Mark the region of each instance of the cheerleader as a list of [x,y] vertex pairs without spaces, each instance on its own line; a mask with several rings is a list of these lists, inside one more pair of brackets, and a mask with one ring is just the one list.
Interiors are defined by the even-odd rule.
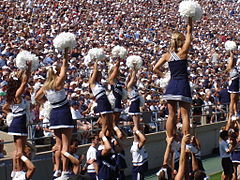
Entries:
[[3,107],[3,111],[10,116],[12,120],[9,124],[8,130],[8,134],[13,135],[15,149],[13,153],[13,173],[17,172],[21,172],[23,169],[23,162],[21,162],[25,160],[21,159],[21,157],[23,154],[24,149],[23,148],[25,147],[28,134],[27,127],[27,122],[26,111],[27,105],[26,101],[22,96],[24,92],[31,73],[31,62],[27,62],[27,70],[19,72],[18,77],[11,77],[8,81],[8,87],[6,95],[6,102]]
[[113,140],[114,140],[114,148],[116,152],[116,163],[117,179],[120,180],[124,180],[126,179],[124,171],[125,168],[126,170],[127,166],[125,159],[125,154],[123,140],[126,137],[120,132],[122,131],[118,128],[114,128],[115,132],[117,136],[115,136]]
[[238,140],[240,137],[239,131],[240,125],[238,121],[235,121],[235,122],[237,126],[237,127],[234,128],[234,132],[232,133],[231,138],[235,140],[233,141],[237,144],[236,145],[234,149],[231,154],[231,161],[232,159],[234,173],[233,174],[233,180],[236,180],[240,178],[240,172],[239,168],[240,162],[240,142],[239,144]]
[[32,147],[27,145],[26,143],[26,146],[24,148],[24,152],[22,156],[21,155],[21,159],[24,163],[23,165],[23,169],[22,171],[14,172],[14,175],[12,180],[31,180],[31,176],[32,177],[34,173],[36,168],[35,167],[31,161],[31,156],[33,156],[31,150],[32,152]]
[[112,69],[110,69],[109,77],[108,81],[111,86],[111,90],[115,98],[115,101],[113,111],[113,126],[115,127],[117,124],[119,120],[120,114],[121,116],[121,112],[123,109],[122,104],[123,92],[123,88],[124,84],[120,82],[119,78],[118,77],[120,73],[119,71],[120,63],[120,58],[119,58],[115,65]]
[[239,73],[236,65],[237,61],[237,59],[234,59],[234,55],[233,52],[230,51],[230,59],[227,68],[227,72],[229,72],[230,76],[229,88],[228,91],[230,93],[230,97],[229,114],[229,118],[233,119],[231,120],[235,120],[237,119],[237,115],[238,111],[237,108],[237,104],[239,93]]
[[109,180],[116,179],[116,155],[113,149],[112,145],[109,140],[109,136],[107,139],[106,135],[105,137],[106,131],[101,131],[99,134],[99,138],[103,140],[101,140],[101,144],[98,148],[97,155],[98,173],[98,179],[101,180]]
[[186,148],[186,144],[190,142],[190,134],[187,134],[183,136],[181,143],[181,149],[179,163],[179,167],[177,173],[172,166],[173,162],[173,155],[171,149],[172,149],[173,137],[169,138],[168,136],[166,137],[167,145],[164,156],[163,166],[161,168],[157,173],[156,175],[158,176],[158,180],[167,180],[165,179],[174,180],[181,180],[185,176],[186,170],[187,161]]
[[44,94],[52,106],[52,109],[50,115],[50,125],[49,129],[54,130],[54,134],[56,138],[56,147],[55,156],[56,170],[53,175],[55,178],[61,175],[61,176],[66,177],[69,173],[67,172],[68,168],[68,159],[64,156],[62,156],[62,173],[60,169],[61,165],[61,152],[68,152],[69,150],[70,141],[72,133],[74,126],[71,114],[70,108],[64,88],[64,81],[65,81],[68,68],[68,49],[66,48],[64,53],[64,57],[61,68],[57,66],[52,66],[48,69],[47,76],[47,80],[41,88],[37,93],[35,99],[39,102],[42,98]]
[[80,157],[77,153],[78,145],[79,145],[79,141],[77,139],[73,139],[71,142],[70,149],[69,147],[69,152],[63,152],[62,150],[62,155],[66,157],[70,160],[69,167],[68,165],[69,169],[68,170],[71,175],[79,175],[77,174],[81,173],[82,169],[81,164],[84,158],[84,155],[80,155]]
[[130,104],[129,113],[132,117],[134,125],[133,131],[137,131],[139,129],[140,119],[141,112],[140,111],[140,96],[136,85],[137,81],[136,72],[137,74],[136,68],[132,68],[134,69],[130,71],[129,78],[128,78],[129,80],[127,84],[127,87],[128,95],[130,99]]
[[173,34],[172,37],[169,52],[165,53],[155,66],[153,70],[156,73],[162,78],[162,73],[159,69],[164,63],[168,62],[171,74],[171,78],[168,85],[166,89],[165,95],[162,97],[167,100],[169,113],[166,125],[167,135],[172,138],[174,133],[176,122],[177,102],[179,102],[180,109],[183,121],[183,125],[182,132],[189,134],[190,128],[190,121],[189,116],[190,104],[192,100],[191,95],[191,91],[188,79],[187,62],[187,57],[192,37],[192,19],[189,17],[186,36],[178,32]]
[[132,145],[130,151],[132,154],[132,162],[133,166],[132,171],[132,180],[143,180],[144,178],[144,174],[148,169],[148,154],[145,149],[144,146],[146,139],[145,135],[138,130],[137,130],[133,132],[134,136],[134,140]]
[[112,115],[112,108],[110,103],[106,94],[106,90],[105,89],[101,83],[102,75],[101,70],[98,70],[97,60],[94,65],[93,73],[92,74],[89,80],[89,85],[94,96],[97,104],[95,111],[97,115],[100,115],[98,122],[101,123],[103,132],[104,130],[105,132],[107,128],[111,134],[112,130],[113,132],[112,121],[111,123]]

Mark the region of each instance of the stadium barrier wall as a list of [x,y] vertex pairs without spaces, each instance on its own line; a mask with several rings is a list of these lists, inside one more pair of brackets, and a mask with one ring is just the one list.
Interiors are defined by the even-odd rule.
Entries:
[[[226,124],[226,122],[221,122],[197,127],[195,132],[200,140],[202,149],[202,156],[211,155],[213,150],[218,147],[219,133],[220,128]],[[147,134],[147,141],[145,147],[149,155],[149,169],[159,168],[162,163],[165,149],[166,145],[165,140],[165,132],[156,132],[158,133]],[[32,179],[35,180],[50,180],[52,175],[52,171],[51,152],[45,152],[36,155],[35,159],[33,161],[37,169]],[[4,161],[0,161],[0,180],[10,180],[11,166],[10,159]],[[132,144],[133,139],[134,138],[130,137],[126,139],[125,145],[126,160],[129,167],[125,170],[126,175],[131,175],[131,159],[130,148]],[[89,144],[84,145],[80,145],[78,150],[80,154],[82,153],[86,154]]]

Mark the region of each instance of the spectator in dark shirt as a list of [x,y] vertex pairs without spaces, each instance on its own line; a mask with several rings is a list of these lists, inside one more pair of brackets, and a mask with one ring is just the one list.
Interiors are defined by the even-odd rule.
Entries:
[[193,123],[200,124],[201,124],[201,123],[202,107],[201,107],[204,103],[204,101],[202,99],[200,94],[198,93],[197,93],[194,98],[193,101]]

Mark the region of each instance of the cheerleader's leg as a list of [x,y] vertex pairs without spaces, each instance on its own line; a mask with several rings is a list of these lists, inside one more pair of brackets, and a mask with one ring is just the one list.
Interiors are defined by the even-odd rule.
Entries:
[[183,134],[190,134],[190,116],[189,118],[190,106],[191,106],[190,103],[184,102],[180,102],[179,105],[180,105],[180,109],[182,117],[183,124],[182,131]]
[[[62,135],[61,133],[62,139],[62,150],[60,151],[65,152],[69,152],[70,140],[71,140],[72,132],[72,128],[65,128],[63,129],[62,130]],[[64,156],[62,156],[63,166],[63,171],[68,171],[68,158]]]
[[140,126],[140,115],[133,115],[132,117],[134,125],[133,130],[134,131],[135,131],[139,130]]
[[55,128],[54,133],[56,139],[55,150],[54,156],[55,162],[55,171],[59,171],[61,166],[60,167],[61,163],[61,156],[62,144],[61,129],[56,129]]
[[14,136],[14,141],[16,149],[16,157],[15,155],[16,161],[15,160],[16,164],[16,169],[17,171],[21,171],[23,168],[23,163],[20,158],[21,158],[21,157],[23,154],[24,149],[26,144],[27,136]]
[[169,101],[167,102],[168,106],[168,110],[169,112],[166,124],[166,129],[168,137],[173,137],[174,131],[176,127],[176,118],[177,106],[177,102],[175,101]]
[[119,120],[121,113],[119,112],[114,112],[113,115],[113,122],[114,126],[118,125]]
[[236,93],[230,93],[230,97],[229,112],[229,117],[230,119],[233,115],[237,114],[237,105],[238,95],[240,94]]

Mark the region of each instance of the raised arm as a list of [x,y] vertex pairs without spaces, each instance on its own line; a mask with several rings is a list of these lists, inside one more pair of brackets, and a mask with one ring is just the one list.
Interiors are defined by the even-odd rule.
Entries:
[[192,29],[193,27],[192,22],[192,18],[190,18],[188,19],[187,32],[185,41],[181,50],[182,51],[180,52],[184,54],[187,53],[190,47],[190,46],[192,39]]
[[62,62],[62,67],[61,65],[60,73],[57,79],[56,80],[56,86],[57,90],[58,88],[62,88],[63,85],[66,78],[66,74],[69,66],[68,61],[69,61],[69,57],[68,52],[69,52],[68,48],[65,48],[64,53],[64,58]]
[[131,73],[129,82],[127,84],[127,89],[130,90],[132,89],[133,85],[135,85],[136,77],[136,71],[134,68]]
[[108,80],[110,84],[114,84],[114,80],[115,80],[118,74],[119,69],[120,65],[120,61],[119,58],[115,65],[114,69],[110,75],[108,79]]
[[153,72],[157,74],[159,77],[163,77],[164,75],[159,69],[163,64],[167,62],[167,60],[169,57],[168,53],[167,53],[163,55],[156,64],[153,68]]
[[169,164],[170,160],[169,162],[170,158],[171,150],[171,145],[173,141],[173,137],[170,137],[169,139],[168,135],[166,138],[167,144],[165,152],[164,157],[163,165],[168,164]]
[[27,62],[27,70],[24,70],[26,71],[22,73],[21,78],[21,84],[19,88],[18,89],[15,94],[15,98],[20,98],[23,93],[24,93],[26,86],[26,85],[28,82],[29,78],[31,74],[31,68],[32,64],[31,62]]
[[3,106],[2,109],[2,111],[6,114],[8,114],[10,111],[10,104],[6,102]]
[[229,63],[228,63],[226,71],[228,72],[232,71],[230,70],[233,69],[234,65],[234,55],[232,51],[230,51],[230,54]]
[[79,165],[80,163],[79,159],[75,158],[74,156],[67,152],[62,151],[61,153],[66,157],[75,165]]
[[192,159],[192,170],[194,171],[199,170],[199,167],[198,162],[194,153],[191,153]]
[[140,132],[142,131],[137,130],[133,133],[137,136],[138,136],[139,140],[138,148],[141,149],[144,145],[146,141],[146,138],[144,134],[142,133]]
[[41,100],[44,94],[44,90],[42,86],[37,92],[35,96],[35,101],[41,103]]
[[190,141],[190,134],[187,134],[183,136],[181,144],[181,150],[179,163],[179,167],[178,172],[175,178],[175,180],[181,180],[183,179],[185,175],[186,163],[186,142]]
[[112,148],[110,143],[106,136],[105,137],[106,132],[101,131],[99,135],[100,137],[100,139],[101,137],[104,145],[104,148],[101,153],[102,156],[104,156],[108,154],[111,150]]
[[26,156],[22,155],[21,158],[21,159],[25,164],[27,168],[26,177],[27,180],[31,179],[32,176],[35,171],[36,168],[35,167],[33,164]]
[[89,84],[91,88],[95,86],[95,84],[97,76],[98,69],[96,68],[98,68],[97,64],[97,60],[94,64],[94,67],[93,72],[89,80]]

